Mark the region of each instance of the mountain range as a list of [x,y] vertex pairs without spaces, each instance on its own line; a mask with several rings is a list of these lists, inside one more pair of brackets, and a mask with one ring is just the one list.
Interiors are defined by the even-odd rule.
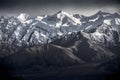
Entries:
[[[119,57],[120,49],[120,13],[109,13],[100,11],[95,14],[91,16],[87,16],[76,14],[71,15],[63,11],[59,11],[53,15],[44,15],[31,17],[31,16],[25,13],[21,13],[20,15],[16,16],[7,17],[3,16],[0,17],[0,53],[1,65],[7,67],[7,69],[12,70],[13,75],[17,72],[23,72],[21,71],[28,73],[31,71],[36,71],[36,68],[40,70],[41,71],[53,67],[61,68],[71,66],[78,66],[87,65],[87,68],[96,67],[93,71],[105,71],[112,72],[112,70],[118,70],[120,65]],[[110,65],[106,65],[109,63],[113,66],[118,66],[112,69],[108,70]],[[115,65],[114,62],[118,62]],[[88,71],[85,73],[89,73],[89,69]],[[83,69],[83,67],[79,69]],[[37,68],[38,65],[39,68]]]

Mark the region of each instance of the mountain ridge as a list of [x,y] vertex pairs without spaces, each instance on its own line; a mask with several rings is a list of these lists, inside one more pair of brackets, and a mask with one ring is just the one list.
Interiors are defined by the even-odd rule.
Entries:
[[61,11],[60,11],[53,15],[47,15],[32,17],[27,14],[22,13],[16,17],[17,16],[9,17],[5,17],[1,16],[0,19],[0,71],[4,71],[6,75],[8,72],[10,77],[15,77],[19,76],[21,78],[25,79],[30,79],[47,78],[52,76],[56,78],[56,74],[60,79],[62,74],[63,77],[69,77],[68,75],[72,76],[81,75],[77,78],[84,79],[90,77],[91,79],[98,80],[99,77],[105,78],[104,74],[105,75],[108,75],[107,76],[120,70],[120,18],[120,14],[118,13],[112,13],[114,14],[99,11],[99,12],[91,16],[86,16],[77,14],[69,15],[68,13]]
[[[65,40],[67,36],[71,37],[71,38],[73,37],[68,35],[70,35],[75,33],[82,32],[82,35],[92,42],[99,45],[108,47],[111,46],[116,47],[114,46],[119,47],[120,43],[120,14],[118,13],[113,13],[113,14],[105,12],[100,11],[93,15],[88,17],[88,16],[79,15],[79,14],[76,16],[82,16],[80,18],[73,16],[75,15],[70,15],[67,13],[63,11],[59,11],[53,15],[47,15],[32,17],[31,16],[25,13],[21,13],[20,15],[12,17],[8,17],[8,18],[1,16],[0,19],[0,40],[2,45],[15,49],[13,48],[18,47],[26,47],[44,44],[48,44],[60,39],[63,39],[65,42]],[[66,41],[68,41],[67,39]]]

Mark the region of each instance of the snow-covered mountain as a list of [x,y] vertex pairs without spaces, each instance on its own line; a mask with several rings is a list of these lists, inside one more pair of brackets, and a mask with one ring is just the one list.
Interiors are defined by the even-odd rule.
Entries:
[[[63,11],[60,11],[53,15],[47,15],[37,16],[31,17],[30,15],[23,13],[17,16],[6,17],[2,16],[0,18],[0,42],[1,46],[0,47],[3,53],[3,54],[7,52],[8,53],[15,53],[15,51],[19,51],[17,49],[21,47],[25,47],[24,48],[33,46],[51,43],[53,43],[58,40],[61,40],[64,44],[67,42],[71,42],[68,44],[72,43],[71,39],[72,41],[76,35],[77,37],[77,33],[81,32],[81,34],[91,42],[94,44],[98,44],[105,47],[120,47],[120,13],[115,13],[113,14],[105,12],[100,11],[97,13],[91,16],[86,16],[77,14],[71,15]],[[61,45],[61,42],[57,43],[57,44]],[[8,48],[6,52],[6,50],[3,50],[7,48]],[[81,39],[76,39],[79,40]]]
[[26,45],[33,45],[50,43],[56,39],[63,37],[66,35],[68,35],[74,32],[78,32],[81,31],[85,33],[85,37],[95,42],[101,43],[104,45],[113,45],[115,46],[119,44],[120,40],[120,14],[118,13],[110,14],[112,13],[102,12],[100,11],[94,15],[90,16],[89,17],[77,14],[73,15],[69,15],[69,14],[63,11],[60,11],[53,15],[47,15],[32,17],[31,18],[28,14],[22,13],[19,15],[18,16],[6,17],[1,16],[0,21],[0,39],[1,43],[5,43],[14,44],[19,46]]
[[3,43],[5,41],[11,44],[16,43],[14,44],[20,45],[18,46],[25,44],[23,45],[28,45],[43,44],[52,42],[56,37],[57,37],[57,38],[65,35],[71,32],[79,31],[80,30],[78,25],[80,25],[80,21],[67,13],[62,11],[60,11],[54,15],[50,16],[47,15],[43,16],[30,17],[28,14],[23,13],[19,15],[16,17],[12,17],[4,18],[6,19],[1,18],[1,27],[0,25],[1,29],[0,28],[1,35],[0,39]]
[[[0,70],[4,70],[4,71],[8,70],[8,72],[12,77],[16,77],[16,75],[21,76],[26,79],[26,76],[22,76],[27,74],[28,80],[32,76],[37,77],[38,79],[38,75],[42,77],[45,77],[51,75],[51,70],[52,72],[56,77],[57,71],[60,75],[59,78],[61,76],[62,71],[63,72],[63,76],[72,72],[76,74],[70,74],[72,75],[79,75],[77,74],[87,77],[83,75],[86,74],[88,78],[88,76],[92,74],[96,74],[94,76],[101,77],[101,75],[119,71],[120,67],[120,17],[120,13],[115,13],[113,14],[105,12],[100,11],[97,13],[91,16],[86,16],[77,14],[71,15],[63,11],[60,11],[53,15],[46,15],[31,17],[30,15],[23,13],[17,16],[13,16],[9,17],[1,16],[0,19]],[[37,76],[35,75],[37,70]]]

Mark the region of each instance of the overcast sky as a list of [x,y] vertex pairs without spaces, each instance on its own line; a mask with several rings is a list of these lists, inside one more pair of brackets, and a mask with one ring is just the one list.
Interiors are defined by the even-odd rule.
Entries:
[[69,14],[73,14],[77,13],[78,14],[91,15],[95,13],[100,10],[106,11],[109,12],[116,12],[120,10],[119,5],[120,5],[120,1],[118,0],[0,0],[0,15],[11,15],[23,13],[27,13],[34,16],[37,15],[50,14],[50,15],[55,13],[59,11],[60,10],[62,10],[68,12]]

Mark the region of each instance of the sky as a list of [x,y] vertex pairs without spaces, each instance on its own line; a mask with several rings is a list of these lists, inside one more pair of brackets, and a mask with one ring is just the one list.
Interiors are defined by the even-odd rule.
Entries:
[[75,14],[86,15],[88,16],[94,14],[100,10],[113,13],[115,12],[119,12],[120,11],[119,4],[120,6],[120,1],[118,0],[0,0],[0,15],[9,15],[9,16],[18,14],[23,13],[27,13],[33,16],[40,15],[46,15],[44,14],[50,15],[54,14],[61,10],[62,10],[69,13],[70,14]]

